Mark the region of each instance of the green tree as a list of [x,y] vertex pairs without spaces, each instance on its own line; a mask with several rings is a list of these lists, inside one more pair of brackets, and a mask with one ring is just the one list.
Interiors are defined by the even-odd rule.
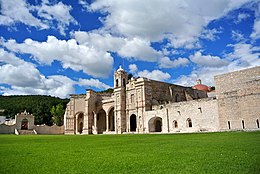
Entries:
[[53,117],[52,118],[54,123],[59,126],[63,125],[63,118],[65,111],[64,112],[63,106],[60,102],[57,106],[56,104],[56,108],[54,105],[51,109],[51,113]]

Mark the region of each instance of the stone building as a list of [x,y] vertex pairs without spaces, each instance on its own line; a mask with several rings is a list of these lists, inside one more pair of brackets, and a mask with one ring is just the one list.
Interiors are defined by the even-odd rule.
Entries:
[[145,78],[134,78],[128,79],[128,74],[120,67],[114,74],[114,91],[112,94],[108,93],[101,93],[91,90],[87,90],[86,95],[71,95],[64,117],[65,134],[111,134],[134,133],[148,133],[155,132],[164,133],[187,132],[214,131],[245,129],[259,129],[260,101],[260,67],[253,68],[221,75],[215,77],[216,89],[216,96],[208,97],[207,93],[210,89],[198,80],[198,84],[192,87],[186,87],[152,80]]

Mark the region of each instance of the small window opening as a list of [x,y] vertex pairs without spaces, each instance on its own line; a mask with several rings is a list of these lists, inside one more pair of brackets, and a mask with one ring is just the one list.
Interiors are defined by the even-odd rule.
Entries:
[[242,120],[242,129],[245,129],[244,120]]
[[118,79],[116,79],[116,87],[118,87]]
[[229,120],[228,123],[228,129],[231,129],[231,125]]
[[187,121],[187,125],[190,129],[192,126],[192,122],[190,118],[188,118]]
[[257,118],[256,122],[257,124],[257,128],[259,128],[259,120]]
[[178,123],[175,119],[173,122],[173,126],[174,128],[178,128]]

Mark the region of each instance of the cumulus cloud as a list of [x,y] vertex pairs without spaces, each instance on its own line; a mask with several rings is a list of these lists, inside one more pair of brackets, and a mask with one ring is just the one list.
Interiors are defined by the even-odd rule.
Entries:
[[22,23],[28,26],[35,27],[41,29],[58,28],[61,34],[65,35],[65,31],[70,24],[77,24],[76,20],[71,16],[70,12],[72,9],[72,7],[66,5],[61,2],[55,3],[51,3],[47,0],[43,0],[41,4],[34,6],[24,0],[11,0],[13,1],[0,0],[1,10],[0,8],[1,13],[0,18],[0,25],[11,26],[15,26],[16,23]]
[[80,78],[78,82],[78,85],[83,86],[87,88],[92,87],[94,87],[98,89],[105,89],[112,88],[111,86],[107,85],[102,82],[101,82],[97,79],[91,79],[93,78],[89,79],[84,79]]
[[130,64],[129,67],[129,72],[133,74],[135,74],[138,70],[137,65],[135,64]]
[[86,45],[90,47],[93,47],[103,52],[109,51],[113,52],[117,52],[121,57],[131,59],[154,62],[161,56],[161,53],[155,50],[151,47],[150,42],[139,38],[128,38],[112,36],[111,34],[105,33],[107,34],[103,34],[92,32],[88,32],[78,31],[73,33],[72,34],[72,35],[78,42],[80,44]]
[[189,57],[191,61],[195,63],[200,66],[213,67],[221,67],[229,64],[228,63],[226,60],[224,60],[217,56],[206,55],[202,55],[200,51],[199,51],[197,52],[193,55],[192,55]]
[[34,64],[25,61],[17,57],[12,53],[10,53],[1,48],[0,49],[0,84],[5,84],[11,86],[9,87],[0,86],[0,92],[4,95],[49,95],[64,98],[68,97],[68,95],[74,93],[74,85],[78,85],[88,87],[94,87],[98,89],[106,89],[111,87],[101,82],[97,79],[84,79],[80,78],[77,82],[63,75],[54,75],[46,76],[41,73]]
[[141,77],[145,77],[149,79],[160,81],[166,81],[170,79],[171,77],[169,73],[165,73],[159,70],[147,71],[149,70],[142,70],[144,71],[139,71],[137,74],[137,76]]
[[113,59],[109,52],[103,52],[99,51],[94,48],[83,45],[78,44],[75,39],[71,39],[67,41],[65,40],[59,40],[53,36],[48,36],[47,41],[45,42],[40,42],[29,39],[27,39],[22,43],[18,43],[14,40],[2,41],[1,44],[11,51],[22,53],[31,54],[35,60],[42,64],[50,65],[54,60],[59,60],[64,68],[70,68],[76,71],[82,70],[86,73],[95,77],[107,77],[110,73],[112,69],[113,63]]
[[180,66],[185,66],[189,64],[189,60],[186,58],[180,58],[182,57],[172,60],[171,61],[169,57],[164,57],[160,59],[159,62],[159,67],[162,68],[176,68]]
[[129,38],[140,38],[154,42],[160,41],[164,38],[168,38],[173,47],[182,47],[191,48],[200,46],[197,42],[201,32],[202,32],[209,22],[213,20],[221,17],[228,13],[229,11],[239,7],[243,4],[250,1],[248,0],[235,1],[231,0],[214,0],[209,3],[203,0],[199,1],[181,0],[174,1],[170,0],[159,1],[155,0],[145,0],[141,1],[137,0],[127,0],[123,1],[117,0],[109,1],[111,0],[101,0],[99,1],[95,1],[89,5],[88,9],[94,11],[100,11],[107,15],[101,20],[104,24],[103,31],[106,31],[119,34]]
[[[195,53],[192,57],[196,59],[196,53],[198,56],[198,58],[202,56],[203,58],[201,59],[209,59],[205,62],[207,62],[204,66],[200,66],[193,69],[191,73],[188,75],[183,75],[173,81],[173,84],[174,83],[187,86],[193,86],[195,83],[197,79],[202,79],[202,82],[207,85],[213,86],[214,84],[214,76],[221,74],[230,72],[247,68],[258,66],[260,66],[260,47],[251,45],[250,44],[240,43],[236,43],[238,44],[230,45],[230,46],[233,50],[229,53],[225,55],[224,54],[224,58],[220,59],[219,57],[209,55],[205,56],[205,58],[200,52]],[[218,66],[217,66],[210,63],[207,61],[211,61],[212,60],[220,63],[216,63],[222,66]],[[223,66],[222,64],[222,60],[224,59],[225,62]]]

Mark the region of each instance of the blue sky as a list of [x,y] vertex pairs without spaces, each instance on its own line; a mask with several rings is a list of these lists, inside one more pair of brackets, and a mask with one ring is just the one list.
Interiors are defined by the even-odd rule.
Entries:
[[72,94],[79,94],[90,88],[97,91],[103,90],[113,86],[113,73],[121,64],[128,73],[132,73],[136,77],[145,77],[156,80],[187,86],[193,86],[198,78],[205,84],[213,87],[215,75],[260,65],[260,0],[174,0],[99,0],[95,1],[75,0],[58,1],[44,0],[0,0],[0,29],[1,33],[0,46],[0,95],[49,95],[64,98]]

